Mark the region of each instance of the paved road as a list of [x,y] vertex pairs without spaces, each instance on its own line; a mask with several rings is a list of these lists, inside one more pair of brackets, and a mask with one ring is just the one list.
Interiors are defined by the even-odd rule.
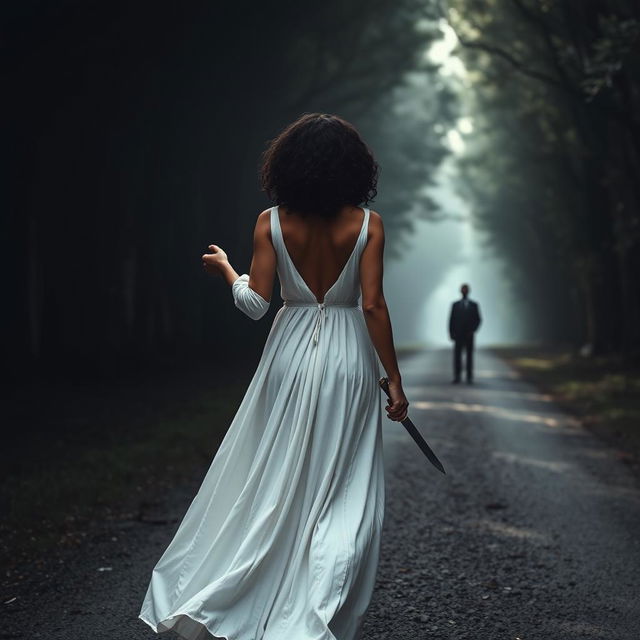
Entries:
[[[449,384],[449,352],[413,354],[400,362],[411,414],[447,468],[446,477],[431,467],[400,424],[383,419],[387,499],[380,566],[373,600],[364,625],[363,640],[393,639],[553,640],[576,639],[639,640],[640,625],[640,483],[606,446],[575,424],[492,354],[479,353],[475,386]],[[166,546],[200,482],[203,470],[188,484],[166,493],[144,510],[143,521],[128,519],[96,524],[78,553],[58,553],[42,565],[23,568],[32,575],[28,592],[7,593],[2,606],[1,638],[34,638],[80,640],[146,640],[156,636],[136,617],[152,566]]]
[[480,352],[474,386],[450,384],[449,351],[415,354],[401,362],[404,386],[410,402],[410,414],[445,465],[446,477],[431,467],[402,426],[384,419],[387,492],[384,538],[378,584],[367,621],[365,637],[493,640],[640,639],[640,483],[606,446],[559,411],[548,398],[523,381],[506,364],[489,353]]

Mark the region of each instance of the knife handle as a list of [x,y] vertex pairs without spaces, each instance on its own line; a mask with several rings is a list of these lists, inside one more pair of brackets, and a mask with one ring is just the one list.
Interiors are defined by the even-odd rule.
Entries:
[[379,385],[388,397],[389,399],[391,398],[389,388],[389,381],[387,377],[381,377],[378,383]]
[[[381,377],[378,383],[388,397],[388,403],[386,409],[388,409],[392,405],[390,392],[389,387],[389,379],[386,377]],[[408,413],[405,418],[408,417]]]

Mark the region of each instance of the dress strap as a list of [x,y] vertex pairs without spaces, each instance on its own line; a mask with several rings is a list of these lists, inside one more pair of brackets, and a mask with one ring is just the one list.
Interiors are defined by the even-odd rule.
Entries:
[[370,208],[364,207],[365,214],[363,219],[363,223],[361,233],[364,239],[363,246],[367,243],[368,230],[370,214]]
[[272,206],[270,214],[270,226],[272,242],[275,248],[278,248],[282,239],[282,235],[281,230],[279,224],[279,219],[277,213],[276,207]]

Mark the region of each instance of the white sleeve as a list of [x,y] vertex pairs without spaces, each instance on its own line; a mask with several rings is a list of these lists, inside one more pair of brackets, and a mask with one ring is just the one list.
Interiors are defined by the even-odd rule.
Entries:
[[269,309],[270,303],[248,286],[249,278],[249,274],[241,274],[232,284],[232,293],[235,305],[237,307],[247,315],[254,320],[260,319]]

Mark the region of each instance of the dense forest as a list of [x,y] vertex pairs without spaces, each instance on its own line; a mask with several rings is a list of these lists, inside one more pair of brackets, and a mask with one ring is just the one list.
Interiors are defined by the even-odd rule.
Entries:
[[[241,344],[250,352],[263,343],[269,321],[255,326],[237,310],[221,279],[213,280],[201,271],[200,257],[211,242],[223,246],[239,273],[248,271],[255,218],[271,204],[259,190],[258,173],[261,152],[282,127],[306,111],[335,112],[354,122],[374,149],[382,167],[379,194],[372,206],[384,212],[391,256],[397,239],[408,234],[416,217],[436,215],[436,206],[422,190],[443,156],[442,129],[455,118],[456,101],[423,54],[438,34],[436,7],[419,0],[377,1],[224,4],[198,0],[186,3],[135,1],[69,1],[27,2],[3,6],[2,35],[8,65],[4,81],[8,109],[3,227],[5,290],[3,358],[13,376],[47,370],[107,374],[172,359],[204,357],[220,363]],[[434,78],[419,110],[398,112],[397,95],[413,73]],[[276,290],[269,315],[278,307]]]
[[[245,6],[196,0],[189,3],[69,1],[4,5],[1,32],[5,55],[5,183],[2,220],[4,289],[2,357],[12,377],[53,370],[107,375],[175,359],[213,358],[220,363],[241,344],[251,353],[263,343],[270,321],[255,324],[236,310],[225,284],[201,272],[200,257],[211,242],[224,247],[238,273],[248,272],[253,229],[258,213],[272,204],[258,188],[259,159],[270,138],[304,111],[334,112],[352,121],[372,146],[381,166],[378,198],[370,205],[384,214],[390,260],[399,256],[402,238],[409,238],[416,220],[440,215],[426,190],[447,152],[445,133],[464,115],[474,122],[459,163],[461,192],[471,205],[475,224],[487,233],[494,251],[505,260],[508,278],[527,313],[531,338],[583,347],[583,353],[637,353],[640,346],[640,96],[640,6],[632,1],[528,0],[379,1],[264,3]],[[425,53],[440,37],[443,20],[454,30],[467,75],[463,90],[454,90]],[[279,307],[277,288],[268,319]]]
[[441,10],[460,41],[456,51],[468,70],[465,110],[473,116],[474,130],[468,137],[468,150],[461,161],[462,172],[461,191],[471,200],[476,224],[487,231],[495,250],[507,260],[508,276],[536,328],[534,334],[548,342],[565,342],[582,348],[582,352],[638,354],[640,350],[640,102],[640,4],[631,0],[602,1],[562,0],[496,0],[488,2],[452,0]]

